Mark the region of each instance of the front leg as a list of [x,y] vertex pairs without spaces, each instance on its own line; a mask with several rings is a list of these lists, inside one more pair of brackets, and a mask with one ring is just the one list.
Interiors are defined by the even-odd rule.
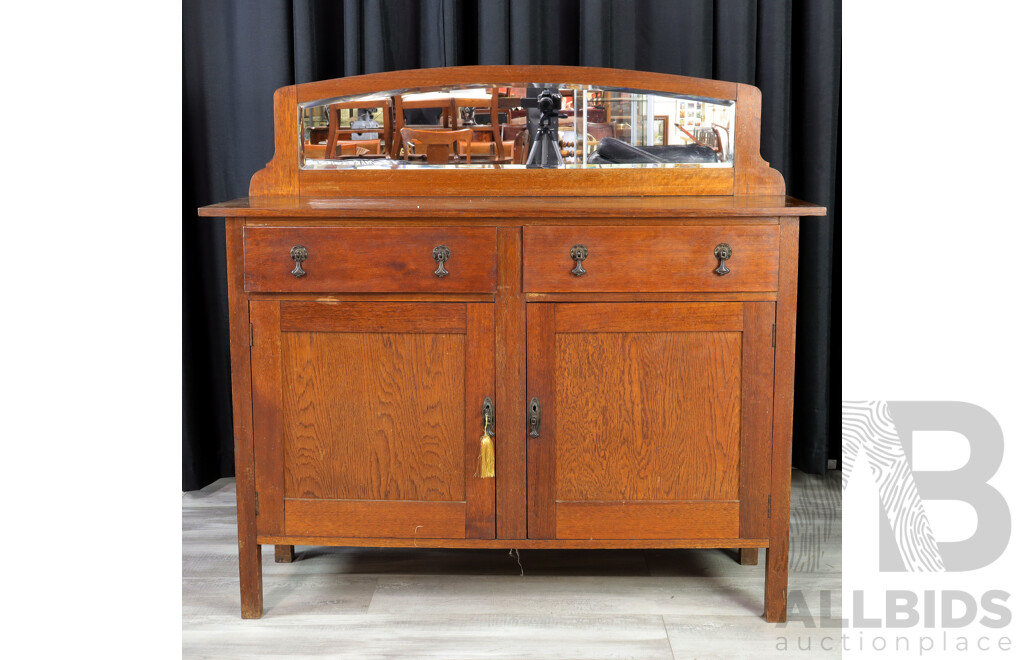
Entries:
[[786,622],[787,616],[788,578],[789,549],[788,537],[773,541],[766,554],[765,601],[765,620],[774,623]]
[[275,545],[275,563],[290,563],[294,561],[294,545]]

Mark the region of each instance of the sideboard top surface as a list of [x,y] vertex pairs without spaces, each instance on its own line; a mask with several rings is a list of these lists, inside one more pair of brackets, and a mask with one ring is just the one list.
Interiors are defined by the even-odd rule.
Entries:
[[824,216],[827,208],[782,195],[723,196],[587,197],[316,197],[245,197],[200,208],[199,215],[204,217],[315,218],[347,217],[358,218],[390,217],[395,218],[415,216],[483,218],[502,217],[528,217],[540,220],[565,217],[607,218],[611,217],[650,218]]

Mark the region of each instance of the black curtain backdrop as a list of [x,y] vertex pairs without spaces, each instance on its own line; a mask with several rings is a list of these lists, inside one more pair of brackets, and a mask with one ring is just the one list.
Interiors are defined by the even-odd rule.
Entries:
[[196,218],[196,207],[247,195],[249,178],[273,156],[272,93],[280,86],[352,75],[402,69],[479,64],[537,64],[599,66],[669,73],[753,84],[763,92],[762,155],[785,176],[788,194],[829,206],[829,217],[804,220],[801,229],[793,464],[806,472],[823,473],[828,458],[838,458],[837,410],[831,356],[833,235],[840,218],[839,199],[840,0],[350,0],[185,0],[183,15],[183,490],[192,490],[234,473],[223,221]]

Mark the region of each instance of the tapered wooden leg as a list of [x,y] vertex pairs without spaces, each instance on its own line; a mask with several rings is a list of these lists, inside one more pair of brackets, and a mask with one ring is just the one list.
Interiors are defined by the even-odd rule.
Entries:
[[239,537],[239,559],[241,610],[242,619],[256,619],[261,617],[263,612],[262,565],[261,546],[249,540]]
[[757,565],[758,561],[758,548],[741,548],[739,551],[739,563],[742,565]]
[[766,554],[765,605],[765,618],[767,622],[777,623],[787,621],[788,571],[788,538],[785,542],[769,547]]
[[799,229],[799,220],[794,218],[781,218],[779,286],[776,313],[775,395],[773,414],[771,488],[769,504],[769,546],[766,553],[765,572],[765,619],[769,622],[785,622],[787,616],[790,507],[792,460],[792,443],[793,388],[796,330],[796,305]]
[[294,545],[275,545],[275,563],[290,563],[294,561]]

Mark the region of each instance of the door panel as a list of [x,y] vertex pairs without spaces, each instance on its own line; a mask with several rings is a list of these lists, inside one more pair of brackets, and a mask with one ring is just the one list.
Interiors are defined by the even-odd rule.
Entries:
[[556,404],[559,414],[555,430],[557,466],[556,500],[560,502],[738,500],[740,405],[740,332],[587,333],[556,334]]
[[538,437],[528,439],[530,538],[760,538],[766,513],[771,409],[771,323],[774,317],[774,303],[540,303],[528,305],[528,395],[541,401],[541,429]]
[[258,301],[249,304],[254,329],[253,356],[257,481],[260,505],[257,523],[260,533],[305,536],[458,538],[494,538],[494,480],[475,477],[481,430],[480,408],[485,396],[493,396],[493,306],[489,304],[437,303],[323,303]]

